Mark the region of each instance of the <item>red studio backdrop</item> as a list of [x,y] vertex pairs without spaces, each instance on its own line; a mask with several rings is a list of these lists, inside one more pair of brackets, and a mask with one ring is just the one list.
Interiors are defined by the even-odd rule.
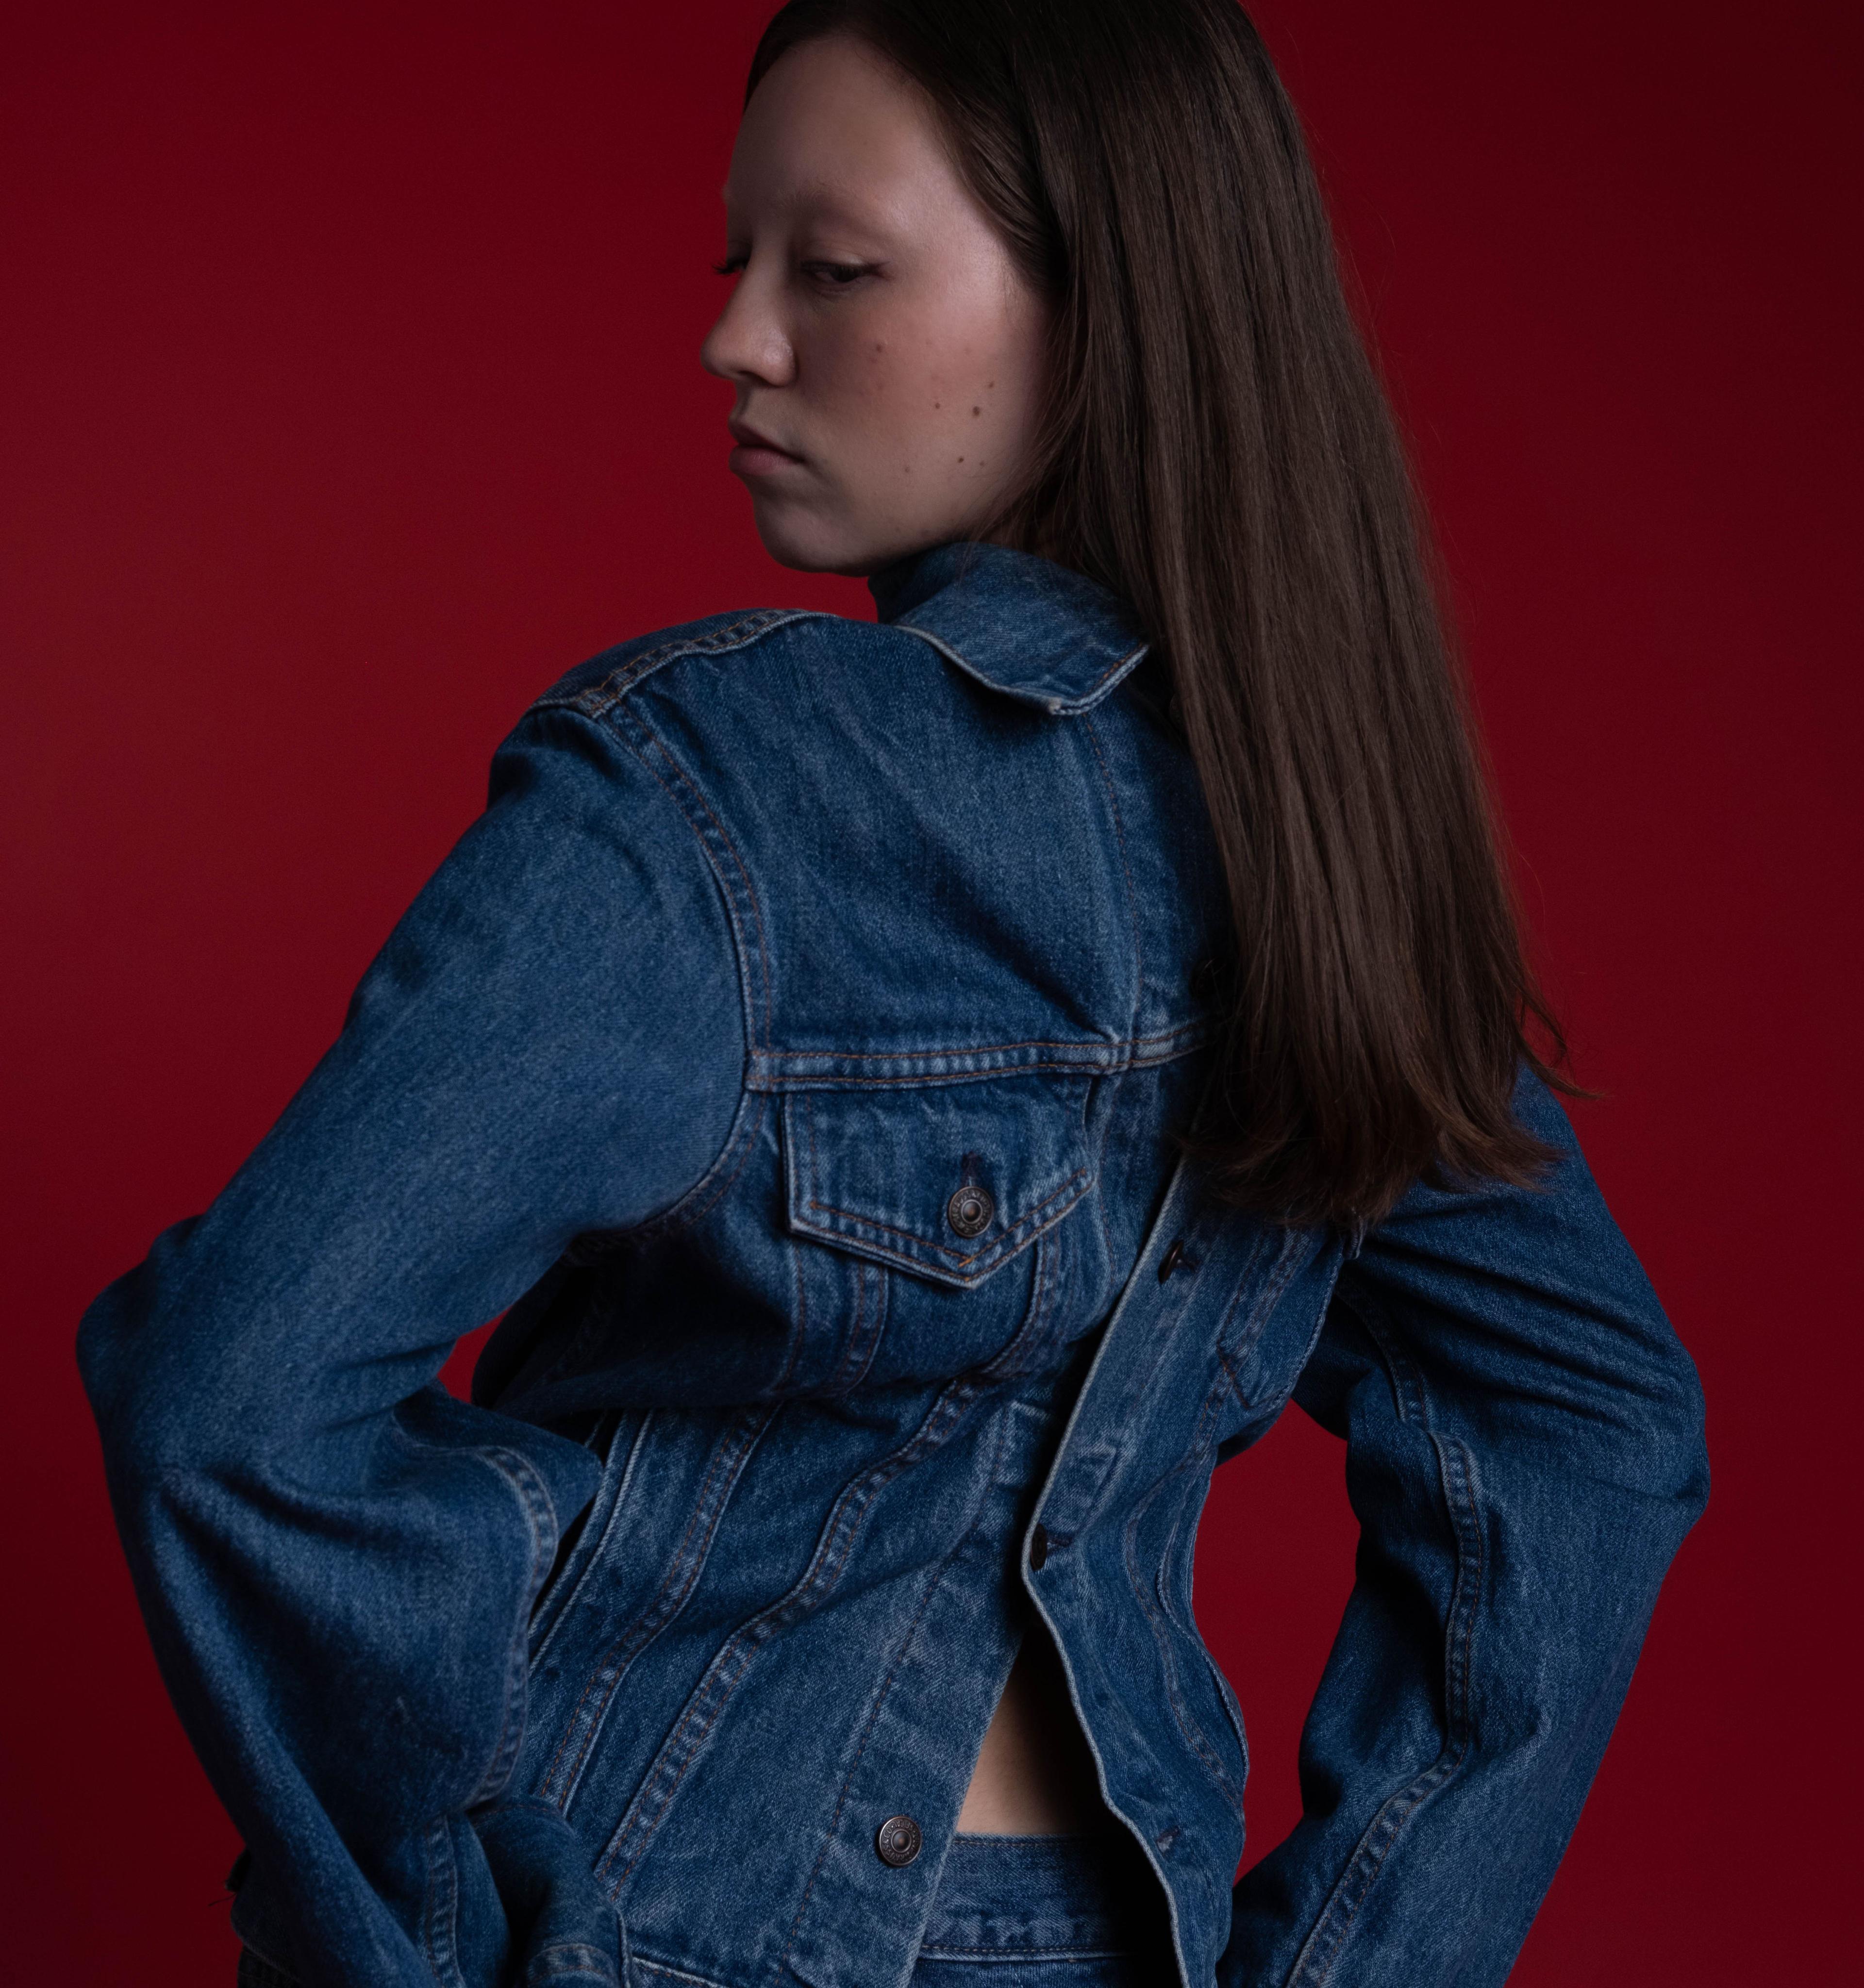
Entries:
[[[11,10],[0,94],[0,653],[4,654],[5,1440],[4,1977],[103,1988],[231,1981],[224,1875],[237,1845],[165,1702],[116,1548],[70,1344],[82,1307],[166,1225],[205,1205],[326,1046],[371,952],[479,803],[489,752],[530,697],[573,661],[622,636],[731,606],[803,602],[867,614],[864,589],[775,568],[723,464],[728,390],[701,374],[696,348],[720,298],[719,198],[757,1],[67,5]],[[1764,11],[1630,0],[1546,10],[1473,0],[1264,0],[1257,17],[1307,120],[1358,286],[1439,523],[1534,941],[1596,1102],[1577,1113],[1597,1174],[1704,1373],[1715,1491],[1665,1591],[1619,1731],[1514,1979],[1536,1987],[1838,1979],[1859,1761],[1849,1515],[1858,1421],[1858,1111],[1849,1022],[1858,992],[1858,546],[1857,9],[1840,0],[1784,0]],[[1350,1578],[1353,1535],[1335,1444],[1293,1412],[1260,1449],[1219,1474],[1199,1547],[1199,1612],[1252,1723],[1251,1855],[1292,1822],[1297,1728]]]

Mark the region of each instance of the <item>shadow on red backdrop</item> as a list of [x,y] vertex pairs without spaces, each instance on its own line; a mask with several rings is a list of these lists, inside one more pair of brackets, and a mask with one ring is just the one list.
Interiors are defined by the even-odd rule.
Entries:
[[[236,1845],[163,1699],[116,1550],[69,1345],[83,1304],[220,1185],[333,1035],[354,979],[479,802],[489,752],[531,695],[582,655],[638,630],[738,604],[806,603],[865,614],[864,590],[773,568],[723,467],[726,394],[695,359],[717,298],[717,194],[760,5],[285,5],[38,8],[12,19],[0,92],[0,639],[5,648],[5,1285],[11,1305],[5,1695],[6,1973],[83,1988],[227,1981],[232,1949],[219,1882]],[[1598,1175],[1705,1374],[1717,1488],[1664,1594],[1622,1725],[1515,1979],[1537,1987],[1835,1977],[1855,1754],[1842,1567],[1858,1334],[1844,1239],[1859,1230],[1848,1022],[1857,964],[1857,316],[1845,144],[1860,48],[1855,9],[1799,1],[1757,15],[1656,3],[1521,10],[1461,1],[1266,0],[1257,15],[1304,113],[1443,532],[1530,918],[1596,1104],[1578,1115]],[[1218,1479],[1199,1550],[1199,1615],[1250,1716],[1252,1856],[1292,1822],[1297,1729],[1350,1578],[1353,1530],[1332,1442],[1295,1415]]]

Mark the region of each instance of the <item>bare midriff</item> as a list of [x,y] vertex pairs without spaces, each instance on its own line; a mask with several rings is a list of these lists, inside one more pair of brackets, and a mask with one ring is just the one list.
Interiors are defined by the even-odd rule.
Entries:
[[1051,1834],[1094,1831],[1108,1827],[1111,1819],[1100,1796],[1092,1759],[1070,1702],[1061,1668],[1046,1634],[1033,1626],[1013,1667],[981,1750],[956,1825],[961,1833],[999,1834]]

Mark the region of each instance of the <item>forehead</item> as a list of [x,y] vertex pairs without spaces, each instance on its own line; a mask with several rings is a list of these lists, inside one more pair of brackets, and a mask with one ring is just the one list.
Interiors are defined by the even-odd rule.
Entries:
[[806,43],[783,56],[761,80],[746,109],[723,192],[728,209],[736,215],[797,213],[868,224],[902,219],[930,200],[943,203],[958,191],[957,177],[929,99],[886,60],[856,41],[838,36]]

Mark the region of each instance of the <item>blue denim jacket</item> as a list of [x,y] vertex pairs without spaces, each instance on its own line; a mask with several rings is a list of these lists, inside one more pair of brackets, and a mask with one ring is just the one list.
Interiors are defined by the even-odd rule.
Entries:
[[[1620,1703],[1662,1574],[1707,1489],[1697,1382],[1548,1094],[1524,1076],[1517,1110],[1561,1156],[1541,1190],[1419,1188],[1362,1239],[1270,1225],[1216,1206],[1179,1155],[1213,1033],[1204,975],[1227,915],[1196,780],[1155,671],[1115,600],[1061,567],[997,548],[949,546],[877,576],[878,625],[801,611],[726,615],[629,643],[573,672],[529,712],[495,759],[489,806],[409,911],[360,985],[340,1037],[232,1183],[93,1305],[79,1347],[129,1561],[174,1702],[251,1852],[235,1921],[253,1952],[315,1988],[589,1983],[666,1988],[896,1988],[907,1979],[980,1740],[1020,1638],[1039,1618],[1057,1642],[1108,1801],[1159,1877],[1185,1983],[1483,1984],[1502,1980],[1565,1844]],[[1355,1590],[1306,1728],[1304,1821],[1238,1887],[1246,1747],[1239,1709],[1192,1618],[1192,1544],[1213,1467],[1264,1434],[1291,1398],[1341,1436],[1362,1534]],[[465,1405],[435,1380],[458,1335],[504,1311]]]

